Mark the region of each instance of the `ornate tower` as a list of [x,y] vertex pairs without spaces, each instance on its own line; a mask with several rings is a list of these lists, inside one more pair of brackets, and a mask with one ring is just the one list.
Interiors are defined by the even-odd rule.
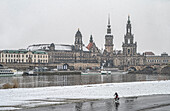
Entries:
[[113,35],[111,33],[111,29],[110,20],[110,16],[108,19],[107,32],[107,34],[105,36],[105,51],[109,53],[113,52],[113,45],[114,47],[113,42]]
[[126,27],[126,35],[124,37],[124,42],[122,46],[123,50],[123,55],[128,56],[132,56],[136,55],[137,51],[136,52],[137,48],[137,43],[136,42],[134,43],[133,39],[134,41],[134,35],[132,34],[131,27],[132,29],[130,21],[130,16],[128,16],[128,19]]
[[77,32],[75,35],[75,41],[74,46],[75,44],[75,50],[78,51],[83,50],[83,46],[82,37],[81,31],[80,33],[79,28]]

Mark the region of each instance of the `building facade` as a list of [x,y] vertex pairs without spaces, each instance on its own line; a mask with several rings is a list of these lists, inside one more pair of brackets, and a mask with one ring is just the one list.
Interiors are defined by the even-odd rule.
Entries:
[[167,53],[162,53],[161,56],[155,55],[150,55],[144,54],[144,55],[146,59],[146,60],[145,64],[148,65],[166,65],[170,64],[170,55],[169,57]]
[[114,47],[113,40],[113,35],[111,33],[110,18],[109,20],[107,29],[107,33],[105,37],[105,49],[102,55],[102,63],[104,67],[118,67],[134,65],[144,65],[145,58],[144,57],[144,56],[137,53],[137,42],[134,42],[134,35],[132,33],[132,28],[130,18],[130,16],[128,16],[128,20],[126,26],[126,33],[124,37],[124,41],[122,45],[122,50],[116,51],[118,50],[113,50],[113,45]]
[[49,57],[48,60],[49,64],[57,64],[55,65],[64,64],[68,64],[68,66],[71,66],[75,68],[73,69],[85,69],[90,68],[113,67],[117,67],[135,65],[144,65],[145,58],[144,56],[137,53],[137,42],[134,42],[134,36],[132,33],[132,28],[130,18],[130,16],[128,16],[128,20],[126,26],[126,33],[124,37],[124,41],[122,45],[122,50],[118,51],[117,50],[113,50],[114,44],[113,35],[111,31],[110,18],[110,16],[108,19],[107,32],[105,36],[105,45],[104,43],[105,48],[103,52],[99,50],[94,41],[92,36],[91,34],[89,42],[87,46],[84,45],[82,39],[83,37],[79,29],[78,30],[75,35],[74,45],[54,44],[55,43],[49,44],[40,44],[32,45],[28,47],[28,50],[34,51],[35,50],[45,51],[47,52]]
[[75,38],[74,45],[58,44],[53,44],[55,43],[49,44],[40,44],[32,45],[27,48],[27,50],[34,51],[45,51],[47,52],[49,57],[48,59],[48,63],[51,64],[56,64],[56,66],[68,65],[68,68],[80,70],[84,70],[88,68],[92,68],[95,69],[100,67],[100,51],[95,44],[93,40],[92,34],[90,37],[89,45],[86,47],[83,43],[82,39],[82,35],[79,29],[78,30],[75,35]]
[[0,62],[3,63],[48,63],[48,56],[47,52],[43,51],[34,51],[18,50],[4,50],[0,51]]

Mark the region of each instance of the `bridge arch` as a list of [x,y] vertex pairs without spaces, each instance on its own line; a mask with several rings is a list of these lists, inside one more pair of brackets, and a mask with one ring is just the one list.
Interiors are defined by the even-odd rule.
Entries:
[[147,66],[143,68],[142,72],[145,73],[151,74],[154,73],[155,68],[154,70],[154,68],[150,66]]
[[0,63],[0,67],[3,67],[2,63],[1,65]]
[[161,73],[164,74],[170,74],[170,65],[169,65],[167,66],[166,66],[161,69]]
[[131,66],[131,67],[128,68],[128,71],[137,71],[136,67]]

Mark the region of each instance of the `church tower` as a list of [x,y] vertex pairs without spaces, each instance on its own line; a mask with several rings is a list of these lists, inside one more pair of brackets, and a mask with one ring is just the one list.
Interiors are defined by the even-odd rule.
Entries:
[[113,42],[113,35],[111,33],[111,29],[110,20],[110,16],[108,19],[107,32],[107,34],[105,36],[105,51],[108,53],[112,53],[113,51],[113,45],[114,47]]
[[75,41],[74,46],[75,44],[75,50],[78,51],[83,50],[83,46],[82,37],[81,31],[80,33],[79,28],[75,35]]
[[126,27],[126,35],[124,37],[124,42],[122,46],[123,50],[123,55],[128,56],[132,56],[136,55],[137,51],[137,43],[135,42],[134,44],[134,35],[132,33],[132,29],[130,20],[130,16],[128,16],[128,19]]

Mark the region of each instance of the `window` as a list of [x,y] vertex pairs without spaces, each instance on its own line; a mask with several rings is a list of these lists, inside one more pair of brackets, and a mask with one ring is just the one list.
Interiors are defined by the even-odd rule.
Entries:
[[130,33],[130,28],[128,28],[128,33]]
[[128,44],[130,44],[130,39],[128,39]]
[[130,54],[130,49],[128,49],[128,54]]

